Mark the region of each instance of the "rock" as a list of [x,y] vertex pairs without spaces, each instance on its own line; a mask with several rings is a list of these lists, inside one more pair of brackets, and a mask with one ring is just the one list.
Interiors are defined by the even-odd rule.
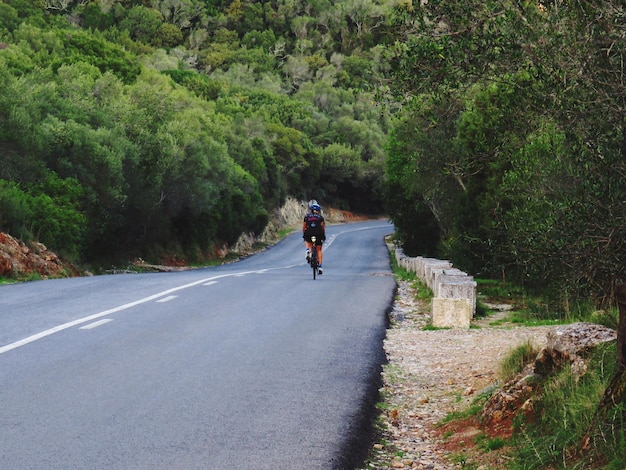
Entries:
[[5,233],[0,232],[0,276],[7,277],[26,276],[36,273],[43,277],[66,277],[76,272],[73,267],[62,262],[56,254],[47,249],[45,245],[37,242],[33,243],[29,246],[22,242]]
[[526,366],[520,374],[506,384],[489,398],[482,410],[481,418],[484,426],[509,426],[514,416],[519,412],[529,413],[533,412],[532,396],[534,391],[545,376],[556,373],[569,363],[575,377],[581,377],[585,374],[587,369],[586,356],[589,351],[602,343],[616,339],[616,331],[600,325],[582,322],[555,327],[546,334],[547,344],[538,354],[534,362]]
[[11,277],[13,273],[13,268],[11,259],[10,255],[0,250],[0,276],[5,277]]
[[580,378],[586,371],[586,365],[584,356],[592,349],[602,343],[615,340],[617,335],[615,330],[596,324],[584,322],[573,323],[573,324],[556,327],[547,334],[547,345],[540,352],[535,362],[535,372],[542,375],[551,374],[555,370],[559,370],[566,364],[570,364],[574,373]]

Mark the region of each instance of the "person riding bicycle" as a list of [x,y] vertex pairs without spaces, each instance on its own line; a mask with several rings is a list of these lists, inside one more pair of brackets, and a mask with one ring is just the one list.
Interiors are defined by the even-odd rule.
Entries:
[[310,258],[310,251],[313,246],[311,239],[312,235],[316,237],[315,247],[317,252],[318,262],[318,273],[323,274],[322,264],[323,256],[322,245],[326,238],[325,233],[325,222],[324,218],[321,214],[321,208],[315,199],[309,201],[309,212],[305,215],[302,228],[304,242],[307,250],[306,255],[307,263]]

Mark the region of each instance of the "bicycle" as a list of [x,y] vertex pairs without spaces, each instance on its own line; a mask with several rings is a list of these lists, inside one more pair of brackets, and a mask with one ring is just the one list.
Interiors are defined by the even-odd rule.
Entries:
[[317,251],[316,240],[317,239],[315,236],[311,236],[312,249],[310,254],[309,263],[312,268],[313,272],[313,279],[315,280],[318,273],[319,264]]

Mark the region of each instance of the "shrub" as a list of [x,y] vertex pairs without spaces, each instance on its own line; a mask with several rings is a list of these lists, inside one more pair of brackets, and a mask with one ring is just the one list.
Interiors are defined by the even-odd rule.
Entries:
[[0,230],[4,230],[12,235],[25,241],[31,241],[32,235],[28,228],[28,224],[32,219],[32,213],[29,201],[29,195],[20,189],[18,184],[4,180],[0,180]]

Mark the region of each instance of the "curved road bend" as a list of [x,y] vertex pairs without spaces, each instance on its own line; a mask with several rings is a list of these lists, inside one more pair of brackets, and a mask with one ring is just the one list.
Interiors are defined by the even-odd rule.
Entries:
[[230,265],[175,273],[116,275],[42,281],[0,287],[0,469],[244,469],[301,470],[354,468],[366,443],[360,433],[369,421],[377,393],[387,313],[396,289],[383,236],[392,232],[392,226],[382,221],[330,226],[325,251],[324,274],[315,281],[304,259],[303,241],[296,232],[266,251]]

